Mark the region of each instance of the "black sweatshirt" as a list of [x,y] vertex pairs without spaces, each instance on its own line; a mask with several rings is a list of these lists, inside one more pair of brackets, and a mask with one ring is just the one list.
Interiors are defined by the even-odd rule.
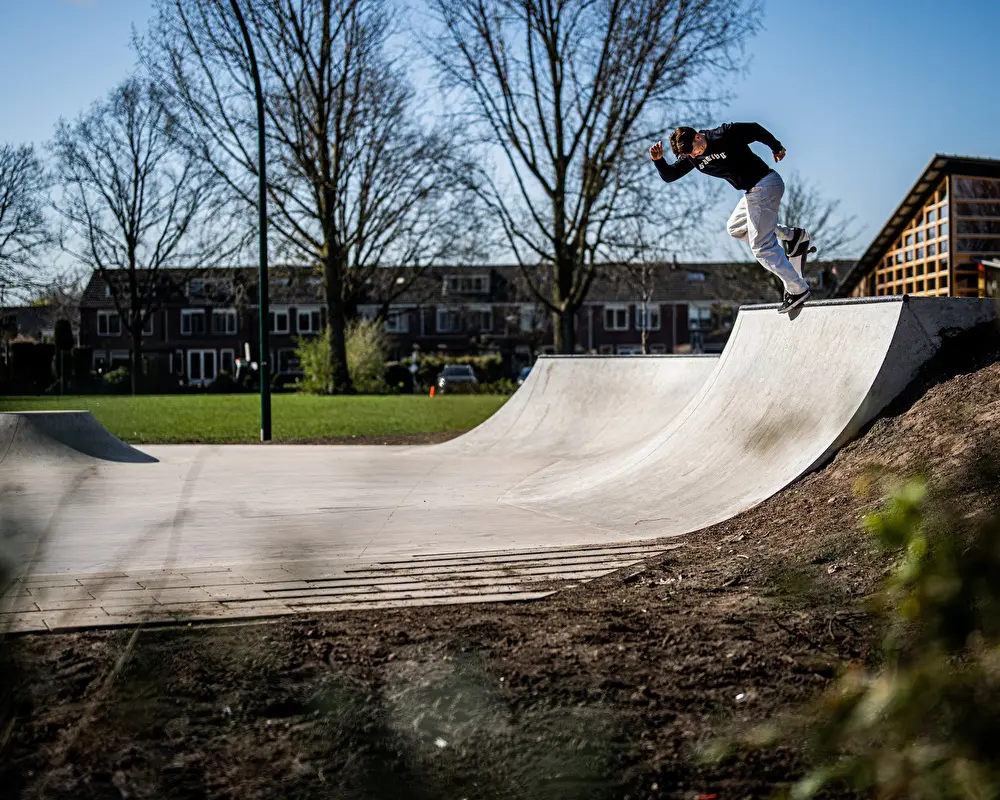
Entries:
[[664,158],[654,161],[662,180],[669,182],[679,179],[696,167],[706,174],[725,179],[738,190],[748,191],[772,170],[748,147],[751,142],[761,142],[766,145],[775,153],[783,149],[779,141],[758,123],[726,123],[714,129],[699,131],[707,138],[707,148],[701,156],[681,156],[672,164],[668,164]]

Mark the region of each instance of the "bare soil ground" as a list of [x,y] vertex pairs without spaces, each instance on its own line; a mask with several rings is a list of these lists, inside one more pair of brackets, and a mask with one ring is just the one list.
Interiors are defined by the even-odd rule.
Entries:
[[[807,755],[794,746],[704,765],[695,757],[699,746],[739,725],[764,721],[812,699],[851,660],[877,660],[877,624],[859,601],[876,590],[890,562],[863,533],[858,520],[882,502],[879,475],[924,473],[940,485],[962,476],[979,457],[1000,451],[994,432],[1000,415],[1000,347],[995,334],[980,334],[949,346],[905,397],[831,463],[759,507],[691,537],[667,556],[535,604],[379,611],[283,620],[273,624],[31,636],[5,640],[0,695],[0,723],[0,798],[496,798],[763,798],[805,769]],[[980,502],[995,488],[964,481],[965,502]]]

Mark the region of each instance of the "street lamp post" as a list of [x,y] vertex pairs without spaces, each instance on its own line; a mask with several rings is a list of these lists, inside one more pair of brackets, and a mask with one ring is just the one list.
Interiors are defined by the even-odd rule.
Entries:
[[230,0],[231,6],[239,24],[249,57],[256,98],[258,134],[258,201],[259,223],[259,274],[258,278],[259,296],[259,346],[258,371],[260,382],[260,406],[261,410],[260,439],[263,443],[271,440],[271,412],[269,346],[269,308],[267,230],[265,131],[263,95],[258,67],[253,46],[245,20],[236,0]]

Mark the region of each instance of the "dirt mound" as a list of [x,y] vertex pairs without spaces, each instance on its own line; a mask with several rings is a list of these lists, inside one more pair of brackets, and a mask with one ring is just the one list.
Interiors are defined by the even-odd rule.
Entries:
[[759,798],[803,770],[802,756],[789,748],[712,766],[701,766],[691,757],[698,744],[742,722],[759,722],[815,695],[847,660],[872,658],[876,630],[856,601],[875,589],[888,564],[859,526],[861,515],[880,505],[883,474],[923,472],[938,484],[955,483],[973,504],[984,490],[970,466],[1000,450],[993,432],[1000,410],[1000,347],[992,330],[953,341],[898,404],[824,468],[746,514],[685,539],[685,546],[641,570],[629,570],[534,604],[339,614],[258,626],[142,631],[129,648],[130,632],[35,636],[12,640],[5,681],[18,703],[6,750],[0,724],[0,795],[31,797],[646,798]]

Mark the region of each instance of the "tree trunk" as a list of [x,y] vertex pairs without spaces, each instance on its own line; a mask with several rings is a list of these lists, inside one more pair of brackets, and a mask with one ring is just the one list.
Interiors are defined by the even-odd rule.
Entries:
[[141,390],[142,382],[142,326],[137,318],[132,318],[131,335],[132,344],[130,356],[130,375],[131,393],[134,397]]
[[555,354],[571,355],[575,353],[576,345],[576,309],[553,312],[554,350]]
[[346,342],[346,321],[345,305],[341,298],[342,282],[339,269],[331,256],[324,266],[324,278],[326,301],[327,323],[326,334],[329,338],[332,381],[331,394],[352,394],[354,390],[347,365]]

